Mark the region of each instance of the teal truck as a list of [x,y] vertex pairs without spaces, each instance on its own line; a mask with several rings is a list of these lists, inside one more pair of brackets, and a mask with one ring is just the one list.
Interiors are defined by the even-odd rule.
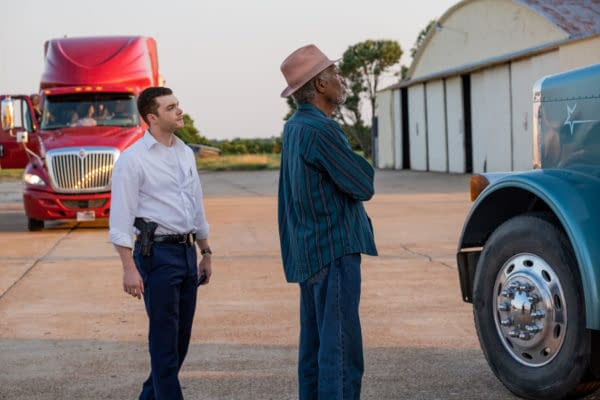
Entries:
[[473,304],[475,326],[482,350],[493,372],[508,389],[519,396],[531,399],[557,399],[582,397],[600,388],[600,64],[547,77],[536,82],[533,89],[533,170],[523,172],[479,174],[471,178],[471,197],[474,203],[466,219],[458,246],[457,261],[463,300]]

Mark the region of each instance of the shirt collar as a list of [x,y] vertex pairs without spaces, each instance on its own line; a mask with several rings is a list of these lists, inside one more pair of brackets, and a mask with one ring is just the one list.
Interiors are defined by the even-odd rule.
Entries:
[[[146,130],[144,135],[141,139],[143,143],[148,150],[154,146],[155,145],[159,143],[152,135],[149,130]],[[177,136],[173,135],[173,140],[172,147],[177,147],[182,143],[183,143]]]
[[144,136],[141,138],[142,142],[148,150],[158,143],[155,138],[151,135],[149,130],[146,130]]
[[317,107],[311,103],[302,103],[298,105],[297,106],[297,110],[300,111],[317,116],[321,116],[326,118],[330,118],[322,111]]

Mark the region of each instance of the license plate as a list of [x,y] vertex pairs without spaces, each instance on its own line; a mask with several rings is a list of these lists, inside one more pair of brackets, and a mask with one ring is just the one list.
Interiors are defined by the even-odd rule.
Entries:
[[76,218],[78,222],[87,221],[94,221],[95,219],[95,212],[93,211],[80,211],[76,213]]

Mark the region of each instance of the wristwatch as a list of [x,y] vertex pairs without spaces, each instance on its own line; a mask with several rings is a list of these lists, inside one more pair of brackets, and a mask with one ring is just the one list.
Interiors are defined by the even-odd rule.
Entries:
[[207,248],[203,248],[200,250],[200,254],[203,255],[207,254],[212,255],[212,251],[210,247],[205,247]]

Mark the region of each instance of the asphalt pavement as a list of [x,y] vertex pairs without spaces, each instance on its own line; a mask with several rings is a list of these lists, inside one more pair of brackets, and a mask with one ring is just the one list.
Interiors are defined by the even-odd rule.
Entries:
[[[19,181],[0,181],[0,374],[0,400],[109,399],[135,399],[148,370],[147,321],[142,303],[122,293],[120,261],[109,242],[105,220],[91,223],[51,222],[43,232],[27,232],[20,197]],[[376,171],[376,195],[366,206],[374,225],[380,257],[363,257],[363,282],[361,306],[366,368],[363,384],[362,399],[515,399],[492,374],[481,352],[473,326],[471,306],[461,301],[455,261],[456,243],[468,209],[468,176],[400,171]],[[186,399],[297,399],[295,371],[298,335],[298,287],[284,282],[279,253],[276,216],[277,171],[201,173],[211,231],[214,275],[209,285],[200,288],[191,346],[181,374]]]

